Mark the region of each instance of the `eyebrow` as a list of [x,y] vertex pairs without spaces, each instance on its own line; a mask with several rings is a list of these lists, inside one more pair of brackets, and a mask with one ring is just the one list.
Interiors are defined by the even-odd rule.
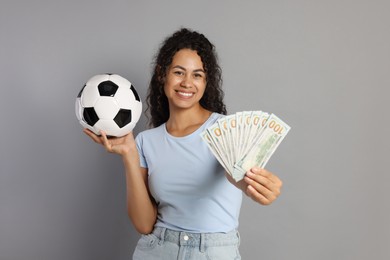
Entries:
[[[187,70],[183,67],[179,65],[177,65],[172,68],[178,68],[184,70],[185,71]],[[205,73],[206,72],[202,69],[196,69],[192,72],[201,72]]]

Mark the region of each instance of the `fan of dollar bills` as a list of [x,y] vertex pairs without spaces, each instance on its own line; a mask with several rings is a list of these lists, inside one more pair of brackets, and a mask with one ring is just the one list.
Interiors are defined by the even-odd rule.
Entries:
[[266,164],[278,146],[290,130],[290,126],[288,125],[275,115],[260,111],[245,111],[225,116],[217,120],[218,121],[202,132],[201,136],[208,146],[219,162],[232,177],[236,181],[241,180],[245,175],[246,171],[255,166],[264,168]]

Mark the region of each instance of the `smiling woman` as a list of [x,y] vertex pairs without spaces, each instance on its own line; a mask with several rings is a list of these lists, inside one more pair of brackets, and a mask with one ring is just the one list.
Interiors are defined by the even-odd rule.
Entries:
[[133,258],[145,260],[152,259],[240,259],[238,248],[240,241],[238,230],[238,220],[242,199],[242,191],[257,202],[264,205],[272,203],[280,194],[281,182],[278,177],[263,169],[253,168],[249,170],[243,180],[236,182],[227,174],[207,146],[201,139],[200,133],[209,127],[226,114],[221,85],[221,71],[218,65],[214,47],[203,34],[185,29],[181,29],[165,40],[156,59],[154,73],[151,80],[147,99],[153,128],[142,132],[134,139],[132,133],[123,137],[107,139],[105,132],[100,138],[89,131],[85,132],[96,142],[104,145],[107,151],[116,153],[122,156],[126,174],[128,214],[137,231],[143,234],[136,247]]

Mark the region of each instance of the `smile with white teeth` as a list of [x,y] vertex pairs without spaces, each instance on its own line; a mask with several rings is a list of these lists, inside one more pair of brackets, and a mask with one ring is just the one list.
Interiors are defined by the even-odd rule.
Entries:
[[194,93],[190,93],[177,91],[178,94],[186,97],[190,97],[194,95]]

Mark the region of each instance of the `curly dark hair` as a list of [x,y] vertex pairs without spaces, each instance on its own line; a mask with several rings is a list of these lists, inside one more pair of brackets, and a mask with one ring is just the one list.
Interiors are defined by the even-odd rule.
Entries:
[[159,126],[167,121],[169,117],[169,109],[168,100],[164,92],[164,87],[167,71],[172,62],[174,54],[182,49],[188,49],[196,51],[200,57],[204,67],[206,75],[206,87],[203,95],[199,102],[202,107],[212,112],[226,114],[226,107],[223,101],[224,93],[222,89],[222,72],[219,65],[215,47],[204,35],[186,28],[181,28],[163,41],[159,51],[154,59],[154,67],[152,77],[149,86],[147,97],[147,110],[149,110],[151,118],[149,124],[153,127]]

